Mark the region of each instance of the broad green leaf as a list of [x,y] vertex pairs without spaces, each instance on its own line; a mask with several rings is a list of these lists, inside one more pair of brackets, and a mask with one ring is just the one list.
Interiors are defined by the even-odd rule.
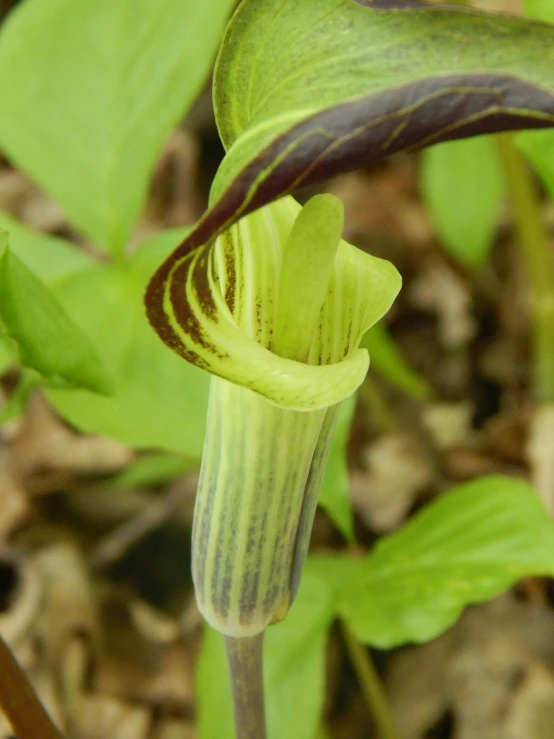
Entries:
[[241,217],[295,189],[343,171],[369,165],[393,153],[456,138],[514,128],[552,127],[554,123],[554,26],[515,17],[490,15],[455,6],[429,6],[404,0],[243,0],[228,26],[218,59],[214,80],[214,101],[218,126],[227,153],[214,182],[210,209],[154,277],[146,297],[150,320],[163,339],[174,346],[178,343],[164,321],[163,294],[175,265]]
[[57,390],[48,392],[48,397],[62,416],[80,429],[113,437],[138,448],[162,448],[199,459],[203,445],[209,376],[182,361],[167,349],[151,331],[144,315],[142,301],[145,285],[154,265],[162,259],[183,234],[181,230],[166,232],[145,242],[129,261],[118,264],[96,264],[65,279],[56,290],[59,299],[94,343],[104,363],[114,378],[116,391],[113,397],[104,399],[83,391]]
[[110,394],[113,389],[111,379],[95,349],[85,334],[78,327],[49,290],[5,245],[0,257],[0,318],[7,335],[17,344],[20,360],[23,366],[35,370],[49,382],[65,384],[75,387],[85,387],[93,393]]
[[352,543],[354,538],[352,509],[349,496],[349,487],[346,452],[351,423],[355,406],[355,395],[343,401],[340,409],[336,428],[329,454],[325,473],[319,497],[319,503],[348,541]]
[[[308,562],[295,604],[285,620],[266,631],[264,651],[268,733],[269,739],[309,739],[316,736],[323,706],[325,670],[324,662],[326,638],[333,615],[333,606],[329,589],[322,577],[311,568]],[[206,626],[197,668],[197,716],[200,739],[235,739],[230,685],[222,635]]]
[[478,137],[471,139],[444,143],[423,151],[421,167],[421,183],[423,198],[434,225],[444,247],[463,264],[470,266],[482,265],[486,260],[493,242],[505,189],[502,167],[495,141],[492,137]]
[[536,492],[524,480],[493,475],[460,485],[428,506],[399,531],[383,539],[366,559],[323,558],[316,564],[335,582],[341,615],[362,641],[385,649],[408,642],[424,642],[439,634],[455,622],[463,608],[470,604],[484,601],[500,594],[521,578],[533,575],[554,575],[554,524],[546,512]]
[[145,198],[150,172],[166,136],[186,111],[206,79],[233,0],[93,0],[26,0],[10,15],[0,36],[0,98],[3,102],[0,123],[0,146],[10,158],[60,203],[72,223],[103,249],[122,252]]
[[392,384],[413,398],[420,399],[427,397],[430,393],[430,388],[422,377],[407,364],[400,351],[382,323],[377,323],[363,337],[361,346],[368,350],[370,357],[370,371],[376,371]]

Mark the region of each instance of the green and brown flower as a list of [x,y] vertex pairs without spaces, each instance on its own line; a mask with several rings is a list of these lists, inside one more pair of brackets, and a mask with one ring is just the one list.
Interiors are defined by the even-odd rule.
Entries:
[[193,536],[193,574],[199,608],[211,626],[234,638],[255,635],[286,614],[296,591],[307,552],[316,503],[340,403],[357,389],[366,375],[370,357],[359,345],[364,332],[385,314],[400,289],[400,277],[391,263],[370,256],[341,240],[343,213],[341,202],[329,195],[314,196],[303,209],[292,197],[286,197],[243,218],[209,245],[197,248],[167,267],[158,300],[163,301],[165,328],[161,337],[188,360],[212,373],[207,430],[195,512]]

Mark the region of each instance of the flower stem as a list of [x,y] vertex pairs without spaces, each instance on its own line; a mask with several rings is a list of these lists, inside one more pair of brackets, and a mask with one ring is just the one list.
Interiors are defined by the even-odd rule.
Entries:
[[377,727],[380,739],[400,739],[395,726],[388,702],[379,677],[367,649],[360,643],[344,621],[340,621],[340,625],[344,642],[350,659],[355,670],[363,696]]
[[64,739],[62,735],[51,720],[36,695],[29,681],[4,640],[0,636],[0,707],[17,735],[19,739]]
[[532,175],[523,158],[515,147],[512,134],[502,134],[497,137],[500,152],[512,201],[514,218],[519,238],[519,246],[528,282],[531,289],[533,328],[533,379],[535,396],[538,401],[548,403],[554,402],[554,264],[547,234],[542,221],[535,184]]
[[231,637],[225,637],[225,642],[231,677],[234,707],[236,734],[236,739],[266,739],[265,717],[263,687],[263,632],[252,637],[235,638]]

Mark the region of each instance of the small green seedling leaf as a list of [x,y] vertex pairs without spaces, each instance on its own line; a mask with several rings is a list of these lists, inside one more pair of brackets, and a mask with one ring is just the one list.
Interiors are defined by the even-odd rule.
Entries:
[[370,357],[370,371],[375,371],[381,375],[390,383],[414,399],[422,399],[428,397],[431,391],[425,380],[414,370],[409,366],[395,343],[382,323],[376,323],[363,337],[361,345],[368,350]]
[[492,137],[478,137],[471,139],[444,143],[425,150],[422,155],[421,184],[424,201],[443,246],[461,263],[470,266],[478,266],[486,261],[493,242],[505,190],[503,173],[498,150]]
[[354,527],[353,514],[349,494],[349,484],[346,455],[346,451],[351,424],[355,406],[355,396],[353,395],[343,401],[340,409],[336,428],[329,454],[319,497],[319,503],[329,516],[335,525],[351,544],[354,540]]
[[87,337],[77,326],[49,290],[9,249],[5,240],[0,259],[0,318],[7,334],[17,345],[22,366],[35,370],[49,382],[87,388],[94,393],[109,395],[113,390],[113,385],[99,356]]
[[0,146],[12,160],[60,203],[72,223],[104,250],[122,252],[146,196],[149,177],[164,140],[196,97],[206,79],[233,0],[93,0],[26,0],[8,17],[0,36],[0,96],[2,103]]
[[154,268],[180,239],[185,232],[181,230],[167,232],[146,241],[129,260],[119,264],[95,264],[68,277],[56,286],[56,295],[70,315],[91,340],[112,376],[116,387],[113,397],[103,398],[82,390],[48,390],[47,395],[59,413],[72,424],[85,431],[113,437],[136,448],[165,449],[199,460],[202,453],[205,429],[209,376],[186,363],[162,344],[149,327],[142,307],[142,299],[148,278]]
[[501,476],[490,476],[460,485],[431,504],[399,531],[380,541],[373,552],[364,560],[323,558],[318,564],[335,583],[340,613],[361,641],[383,648],[389,648],[409,642],[424,642],[440,634],[455,622],[462,610],[469,604],[482,602],[500,594],[521,578],[533,575],[554,576],[554,525],[535,491],[525,481]]
[[[308,562],[296,601],[286,619],[266,631],[264,648],[268,735],[269,739],[308,739],[316,736],[323,707],[325,671],[325,646],[328,632],[333,616],[333,607],[330,590],[322,576],[313,569]],[[229,676],[222,635],[206,626],[197,669],[197,710],[200,739],[235,739]]]

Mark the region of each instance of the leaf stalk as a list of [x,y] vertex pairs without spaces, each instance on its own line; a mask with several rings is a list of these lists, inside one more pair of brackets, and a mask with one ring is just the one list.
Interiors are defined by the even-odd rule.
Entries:
[[339,621],[344,642],[348,655],[356,673],[362,694],[379,733],[380,739],[399,739],[399,737],[382,684],[368,651],[359,641],[344,621]]
[[513,207],[513,215],[518,235],[518,242],[525,272],[531,291],[531,305],[533,324],[533,381],[535,398],[540,402],[547,403],[554,403],[554,264],[547,233],[543,224],[537,194],[537,188],[532,175],[523,158],[514,144],[513,135],[503,134],[497,136],[498,143]]

